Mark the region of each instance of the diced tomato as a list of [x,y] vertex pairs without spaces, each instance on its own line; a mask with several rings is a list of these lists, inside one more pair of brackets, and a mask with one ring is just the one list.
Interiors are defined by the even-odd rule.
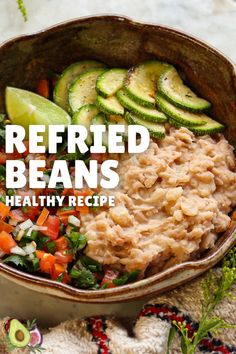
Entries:
[[116,286],[117,285],[113,284],[113,280],[117,278],[118,278],[119,274],[119,272],[114,270],[107,270],[105,273],[104,277],[101,283],[101,287],[102,286],[106,284],[106,288],[112,288]]
[[69,250],[64,250],[60,251],[57,251],[55,254],[56,259],[58,263],[66,264],[72,262],[73,258],[73,253]]
[[36,251],[36,255],[40,260],[40,268],[41,272],[49,274],[51,274],[53,267],[56,261],[56,258],[52,254],[41,251]]
[[42,79],[38,81],[36,88],[36,92],[40,95],[46,98],[49,98],[50,94],[49,88],[49,84],[48,80],[44,79]]
[[69,281],[70,280],[65,267],[64,265],[57,263],[55,263],[52,269],[51,276],[52,279],[57,281],[60,276],[63,276],[62,282],[64,283],[68,283]]
[[25,211],[24,212],[24,213],[27,217],[28,218],[32,220],[33,221],[35,221],[36,216],[38,216],[40,212],[40,211],[39,207],[29,206],[31,207],[26,207]]
[[4,203],[0,202],[0,217],[3,221],[8,215],[9,217],[10,210],[11,208],[10,207],[5,205]]
[[26,148],[26,150],[23,154],[24,158],[25,157],[29,155],[29,141],[28,140],[24,140],[24,142],[23,142]]
[[27,215],[23,213],[22,209],[18,208],[20,209],[15,209],[10,211],[9,215],[14,221],[18,222],[22,222],[28,219]]
[[62,236],[55,241],[56,245],[56,250],[59,251],[63,251],[69,248],[69,241],[66,237]]
[[22,154],[20,153],[16,150],[12,153],[6,153],[3,151],[0,152],[0,164],[2,165],[6,164],[6,161],[9,160],[13,160],[22,158]]
[[14,229],[15,228],[11,225],[7,223],[2,220],[0,220],[0,232],[3,231],[8,232],[6,233],[11,233]]
[[64,196],[69,195],[73,195],[73,189],[71,188],[65,188],[62,193],[61,195]]
[[4,231],[1,231],[0,234],[0,249],[6,254],[10,254],[11,249],[17,245],[17,244],[13,238],[10,234]]
[[106,160],[107,160],[108,154],[106,153],[91,153],[91,160],[95,160],[100,164]]
[[13,153],[7,153],[6,156],[6,160],[11,160],[20,159],[22,158],[22,154],[20,153],[16,150],[15,149]]
[[57,279],[61,274],[65,272],[65,268],[67,268],[63,265],[58,263],[55,263],[52,270],[52,277],[53,279]]
[[57,216],[51,215],[49,215],[47,219],[43,225],[47,227],[47,230],[42,230],[41,233],[43,233],[45,235],[50,237],[52,239],[50,240],[55,240],[58,238],[60,226],[60,220]]
[[0,165],[2,165],[6,164],[7,157],[6,153],[2,152],[0,152]]

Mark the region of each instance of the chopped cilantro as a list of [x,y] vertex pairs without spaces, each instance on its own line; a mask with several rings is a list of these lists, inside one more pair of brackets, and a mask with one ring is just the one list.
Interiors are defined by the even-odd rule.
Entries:
[[98,262],[95,260],[85,255],[84,255],[80,257],[80,261],[83,266],[93,272],[102,272],[102,265]]
[[95,285],[96,287],[97,282],[95,277],[90,270],[86,269],[81,269],[81,270],[73,268],[72,269],[70,273],[71,278],[73,278],[75,282],[75,283],[79,288],[86,289],[93,288]]
[[139,270],[136,270],[130,273],[126,273],[122,276],[119,278],[113,280],[113,283],[117,286],[123,285],[128,283],[136,281],[140,272]]

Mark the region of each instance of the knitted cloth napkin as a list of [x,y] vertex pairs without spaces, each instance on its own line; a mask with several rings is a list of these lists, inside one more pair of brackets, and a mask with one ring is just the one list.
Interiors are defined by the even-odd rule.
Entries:
[[[201,301],[203,296],[201,284],[203,277],[201,277],[174,290],[159,296],[146,304],[142,309],[132,324],[130,320],[125,321],[103,316],[67,321],[54,328],[47,330],[44,335],[42,347],[46,349],[42,353],[49,354],[166,354],[169,331],[173,320],[182,322],[185,321],[188,326],[190,333],[195,329],[201,314]],[[228,328],[217,334],[217,338],[209,334],[207,338],[201,342],[198,348],[198,353],[202,352],[206,353],[223,354],[236,353],[236,332],[235,328]],[[235,299],[231,297],[222,302],[216,309],[215,314],[232,324],[236,324],[236,306]],[[179,336],[177,336],[171,348],[170,354],[181,353]],[[0,324],[0,340],[5,336],[4,324],[5,318]],[[14,354],[22,353],[27,354],[31,352],[27,349],[23,350],[14,350],[10,352]],[[8,353],[2,341],[0,341],[0,354]],[[232,294],[236,294],[236,285],[232,290]]]

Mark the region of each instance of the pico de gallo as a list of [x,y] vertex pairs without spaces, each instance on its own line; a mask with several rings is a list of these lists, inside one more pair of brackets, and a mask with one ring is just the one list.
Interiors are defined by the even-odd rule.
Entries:
[[[87,241],[86,236],[80,233],[80,215],[93,212],[96,207],[80,206],[72,207],[67,205],[67,199],[69,195],[80,196],[96,195],[95,191],[87,188],[81,190],[65,189],[59,183],[55,189],[30,189],[26,187],[22,189],[7,189],[5,183],[6,161],[10,159],[21,159],[28,166],[30,160],[47,160],[43,175],[46,183],[50,176],[54,159],[63,159],[67,161],[69,170],[72,178],[75,170],[74,163],[75,159],[83,159],[85,162],[95,158],[99,164],[107,158],[107,154],[95,154],[87,153],[83,155],[66,154],[67,141],[63,141],[58,154],[30,154],[28,150],[21,154],[17,152],[6,154],[4,147],[4,130],[6,125],[11,123],[4,113],[0,117],[0,235],[0,262],[5,263],[24,271],[83,289],[103,289],[116,287],[136,280],[138,276],[138,271],[122,274],[116,270],[105,267],[85,254]],[[50,196],[54,195],[65,196],[65,202],[63,206],[47,207],[33,206],[13,207],[7,206],[5,202],[6,196],[15,196],[13,195],[37,197],[41,195]],[[48,79],[39,80],[35,92],[49,99],[52,97],[52,91],[57,77],[55,75]],[[24,141],[26,147],[28,142]]]

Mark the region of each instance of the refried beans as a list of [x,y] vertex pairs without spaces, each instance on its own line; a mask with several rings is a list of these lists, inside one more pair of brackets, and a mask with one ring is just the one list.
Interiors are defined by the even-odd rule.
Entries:
[[93,214],[81,215],[81,232],[85,234],[88,241],[85,253],[104,265],[128,272],[135,270],[140,270],[142,276],[157,272],[170,266],[196,257],[213,246],[219,234],[227,229],[230,223],[230,218],[228,214],[236,204],[236,183],[235,160],[232,147],[221,134],[214,138],[209,136],[197,137],[186,128],[169,128],[167,135],[163,140],[150,140],[149,148],[143,154],[124,154],[119,156],[119,166],[117,170],[120,180],[118,187],[110,191],[106,190],[99,191],[103,195],[110,194],[115,196],[116,206],[108,209],[99,210]]

